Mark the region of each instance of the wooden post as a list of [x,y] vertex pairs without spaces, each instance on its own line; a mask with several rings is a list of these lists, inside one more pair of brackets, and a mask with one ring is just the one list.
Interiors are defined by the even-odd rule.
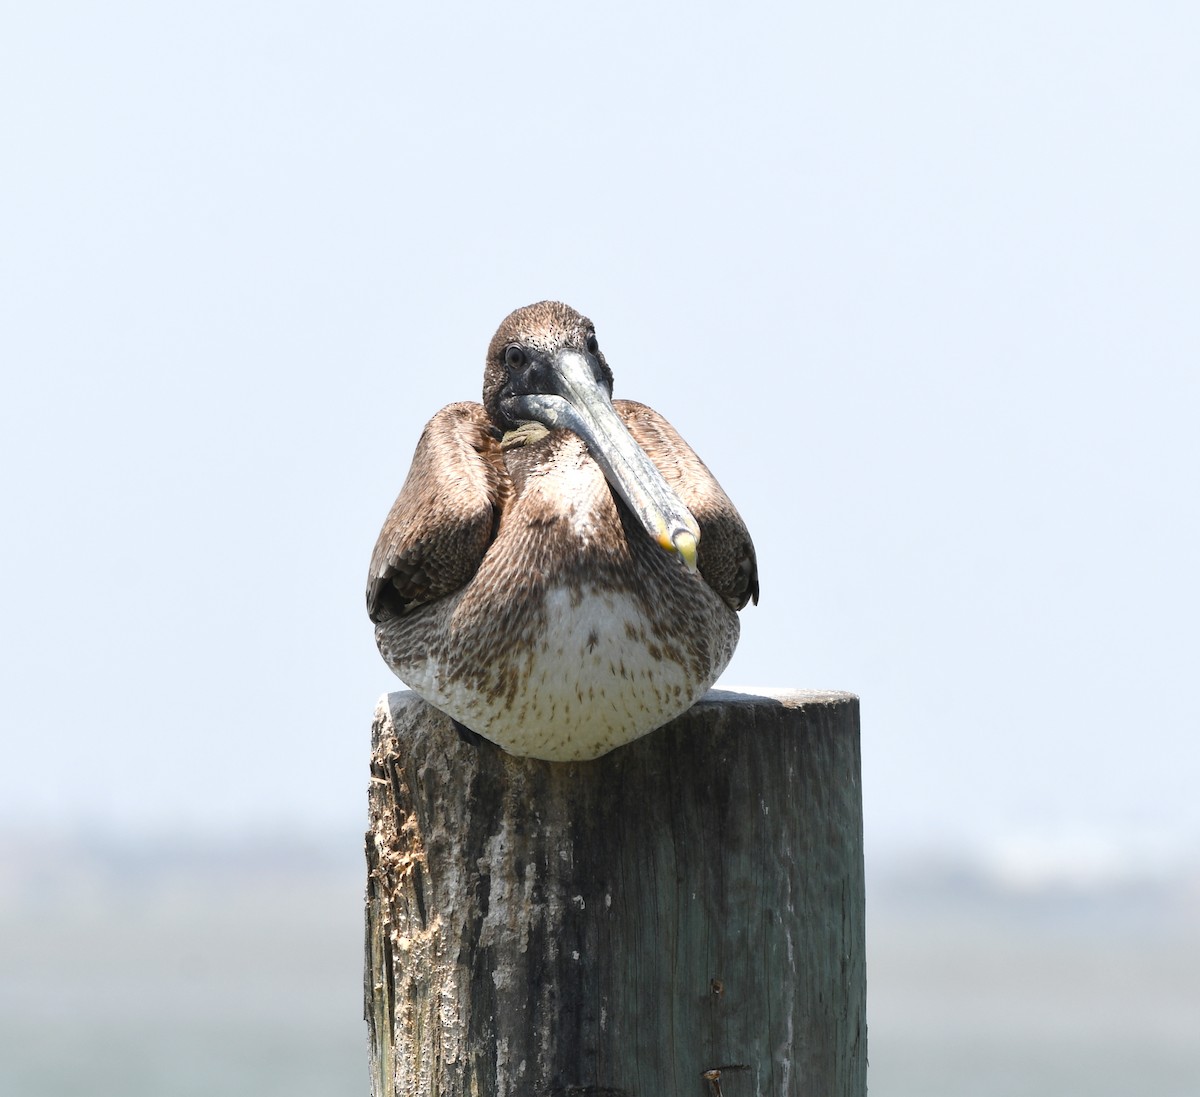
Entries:
[[866,1090],[864,911],[858,705],[853,695],[794,691],[755,695],[715,691],[667,727],[590,763],[552,763],[512,757],[488,743],[472,743],[444,716],[408,692],[382,699],[374,726],[368,856],[366,1014],[371,1033],[372,1097],[862,1097]]

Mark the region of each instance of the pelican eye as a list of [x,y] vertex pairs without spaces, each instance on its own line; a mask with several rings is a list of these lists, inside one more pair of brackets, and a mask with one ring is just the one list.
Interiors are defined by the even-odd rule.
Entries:
[[588,353],[595,355],[599,350],[597,337],[593,332],[588,334],[585,345]]
[[507,367],[511,369],[518,369],[523,365],[526,359],[525,353],[522,347],[516,344],[511,344],[504,350],[504,361]]

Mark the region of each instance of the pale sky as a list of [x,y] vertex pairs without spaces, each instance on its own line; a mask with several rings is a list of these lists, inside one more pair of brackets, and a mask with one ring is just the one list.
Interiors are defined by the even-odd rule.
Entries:
[[914,845],[1087,841],[1200,845],[1197,561],[1200,557],[1200,10],[1191,4],[658,5],[142,4],[10,4],[0,19],[0,308],[4,730],[0,824],[134,829],[348,831],[364,823],[370,717],[379,694],[399,686],[377,654],[361,597],[368,556],[425,420],[446,402],[478,398],[486,343],[508,310],[550,296],[593,318],[622,395],[649,403],[672,420],[723,482],[755,536],[763,591],[723,685],[819,686],[862,695],[867,851]]

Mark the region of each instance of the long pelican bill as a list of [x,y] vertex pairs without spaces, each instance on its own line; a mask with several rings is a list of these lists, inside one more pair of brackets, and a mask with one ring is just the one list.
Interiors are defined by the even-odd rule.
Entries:
[[690,570],[696,571],[700,529],[696,519],[629,432],[614,409],[607,391],[597,379],[597,367],[591,356],[565,347],[554,356],[551,384],[556,392],[511,396],[506,409],[514,418],[537,421],[552,429],[567,428],[582,438],[608,481],[648,533],[665,551],[679,555]]

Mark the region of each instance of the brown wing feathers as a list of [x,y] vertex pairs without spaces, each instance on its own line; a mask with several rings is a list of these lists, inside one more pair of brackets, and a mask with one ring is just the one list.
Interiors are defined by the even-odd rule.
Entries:
[[759,587],[755,553],[747,528],[733,504],[702,461],[665,418],[647,406],[632,400],[615,400],[613,404],[632,435],[697,519],[701,529],[697,563],[701,573],[710,586],[734,609],[740,610],[750,601],[758,602]]
[[400,614],[452,593],[470,580],[494,536],[496,523],[508,486],[502,459],[482,405],[469,401],[443,407],[428,423],[417,446],[408,477],[383,526],[372,557],[366,596],[370,617],[377,622],[384,607]]
[[[445,407],[428,422],[417,447],[408,477],[383,526],[372,557],[366,602],[372,619],[377,621],[383,608],[401,614],[454,592],[469,581],[494,537],[499,515],[511,489],[500,448],[481,404],[462,402]],[[661,415],[636,401],[618,400],[613,404],[632,434],[692,512],[702,528],[697,563],[705,580],[735,610],[758,600],[757,568],[752,542],[739,513],[699,457]]]

